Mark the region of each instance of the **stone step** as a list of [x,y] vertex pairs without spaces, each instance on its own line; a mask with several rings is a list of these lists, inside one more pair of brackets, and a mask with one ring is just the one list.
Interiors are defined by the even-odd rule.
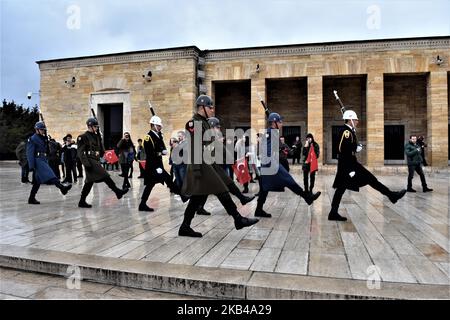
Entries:
[[0,245],[0,267],[61,276],[72,279],[78,273],[83,280],[112,285],[209,298],[230,299],[386,299],[450,299],[449,285],[427,285],[381,282],[379,289],[369,289],[366,281],[285,274],[277,274],[264,272],[170,264],[157,262],[131,260],[55,251],[9,245]]

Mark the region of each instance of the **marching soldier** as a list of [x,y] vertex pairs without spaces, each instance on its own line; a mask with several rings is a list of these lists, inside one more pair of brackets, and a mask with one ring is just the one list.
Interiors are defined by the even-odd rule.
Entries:
[[[247,197],[242,193],[234,182],[225,171],[222,166],[216,163],[211,164],[224,182],[228,188],[230,193],[239,199],[242,205],[244,205],[252,201],[256,196]],[[212,129],[214,129],[219,137],[221,136],[220,125],[220,120],[215,117],[211,117],[207,119],[209,124]],[[223,146],[223,141],[219,143]],[[225,148],[224,152],[228,151]]]
[[[255,217],[265,217],[270,218],[272,215],[264,211],[263,208],[265,202],[269,191],[278,192],[283,192],[286,187],[301,197],[310,205],[321,195],[321,191],[314,194],[304,191],[288,172],[284,166],[278,164],[278,169],[276,173],[271,175],[264,174],[264,167],[268,168],[271,164],[263,164],[259,181],[260,185],[260,190],[255,213]],[[277,113],[273,112],[269,114],[268,119],[269,127],[266,132],[267,145],[265,157],[275,159],[279,159],[276,154],[279,151],[274,152],[275,157],[272,156],[271,147],[271,140],[274,133],[278,137],[278,132],[273,131],[282,129],[282,117]]]
[[405,195],[406,191],[404,189],[398,192],[394,192],[390,190],[384,185],[378,181],[376,177],[357,161],[356,154],[362,150],[362,146],[358,144],[356,133],[356,128],[359,122],[358,118],[355,112],[351,110],[344,111],[343,118],[345,124],[340,130],[339,137],[338,162],[337,171],[333,186],[336,190],[332,202],[332,206],[327,220],[344,221],[348,219],[341,216],[338,212],[339,204],[346,189],[359,192],[359,188],[366,185],[369,185],[384,195],[386,195],[392,203],[395,203]]
[[46,135],[46,127],[44,122],[40,121],[35,124],[35,134],[28,139],[27,148],[27,157],[29,168],[29,170],[33,172],[33,178],[32,187],[28,201],[29,204],[40,204],[35,197],[39,189],[41,184],[55,185],[61,192],[64,196],[71,189],[72,185],[63,185],[50,167],[48,163],[49,148],[48,139]]
[[146,136],[143,143],[146,156],[146,162],[144,180],[145,187],[141,199],[139,207],[139,211],[146,211],[151,212],[155,209],[148,207],[146,203],[155,184],[159,183],[163,184],[165,183],[172,193],[180,194],[179,189],[172,180],[170,174],[164,169],[162,156],[169,154],[164,143],[161,131],[163,126],[160,117],[155,115],[151,117],[150,121],[151,129]]
[[[190,162],[187,166],[186,175],[183,183],[182,194],[190,197],[188,205],[184,213],[184,219],[179,230],[179,236],[202,237],[202,234],[193,230],[190,226],[196,212],[199,207],[204,205],[207,199],[208,195],[216,195],[228,214],[234,218],[234,224],[237,230],[253,225],[259,220],[241,216],[236,207],[229,194],[229,189],[224,181],[222,174],[215,169],[213,165],[206,163],[203,154],[203,147],[207,147],[209,143],[205,142],[202,138],[205,131],[211,129],[207,119],[214,116],[215,113],[212,99],[208,96],[204,95],[200,95],[197,99],[196,104],[196,112],[190,121],[187,122],[186,128],[190,135],[191,148],[190,153]],[[200,150],[196,150],[194,140],[195,137],[201,137],[202,141]]]
[[128,191],[128,189],[119,189],[104,168],[100,162],[100,157],[102,157],[104,153],[104,149],[101,137],[98,131],[99,129],[99,125],[96,118],[89,118],[86,122],[88,130],[83,134],[78,137],[77,142],[78,146],[77,150],[77,154],[85,168],[85,183],[82,189],[81,196],[78,206],[82,208],[90,208],[93,206],[87,203],[86,199],[92,188],[94,183],[105,182],[110,189],[116,194],[117,199],[121,199]]

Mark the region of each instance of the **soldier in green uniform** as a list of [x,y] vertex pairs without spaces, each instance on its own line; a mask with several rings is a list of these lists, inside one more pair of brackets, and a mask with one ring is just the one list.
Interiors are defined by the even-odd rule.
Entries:
[[[186,174],[182,188],[182,194],[190,197],[189,202],[184,214],[184,219],[180,227],[178,235],[182,236],[197,237],[202,237],[202,234],[193,230],[190,226],[196,212],[199,207],[204,205],[209,195],[215,194],[228,213],[234,218],[234,222],[236,229],[241,229],[253,225],[260,220],[241,216],[236,207],[229,194],[229,190],[222,174],[215,169],[213,165],[206,162],[203,156],[204,148],[208,146],[210,142],[205,142],[202,138],[205,131],[211,129],[207,119],[214,116],[215,113],[212,99],[208,96],[204,95],[200,95],[197,99],[196,104],[196,112],[190,121],[187,122],[186,128],[190,135],[190,160],[187,166]],[[196,147],[195,139],[201,140],[200,146]]]
[[392,203],[395,203],[405,195],[406,191],[404,189],[398,192],[394,192],[378,181],[376,177],[357,161],[356,154],[361,151],[362,146],[358,144],[356,133],[356,128],[359,122],[358,118],[355,112],[351,110],[344,111],[343,118],[345,124],[340,130],[339,136],[338,163],[336,176],[332,187],[336,189],[332,202],[332,207],[327,220],[344,221],[348,220],[337,212],[343,195],[346,189],[358,192],[360,187],[368,185],[387,196]]
[[104,153],[104,149],[101,137],[98,131],[99,129],[99,125],[96,118],[89,118],[86,122],[88,129],[86,132],[78,137],[77,142],[78,147],[77,154],[85,168],[86,177],[84,185],[82,189],[81,196],[78,206],[82,208],[91,208],[92,206],[85,201],[92,188],[94,183],[105,182],[110,189],[114,191],[118,199],[121,199],[128,191],[128,189],[119,189],[103,167],[100,162],[100,157],[102,157]]

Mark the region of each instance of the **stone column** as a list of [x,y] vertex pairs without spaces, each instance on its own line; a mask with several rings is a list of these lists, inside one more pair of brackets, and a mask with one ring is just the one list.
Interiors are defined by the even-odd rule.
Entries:
[[379,72],[369,72],[367,76],[367,108],[366,112],[367,116],[366,122],[367,134],[367,167],[380,167],[384,166],[384,84],[383,73]]
[[323,118],[323,85],[322,76],[309,76],[307,79],[307,132],[311,132],[314,136],[315,141],[319,144],[321,150],[318,161],[323,164],[324,155],[323,135],[324,137]]
[[426,141],[428,145],[427,156],[427,161],[431,166],[438,167],[448,167],[448,100],[447,71],[443,71],[432,71],[429,75],[427,87],[427,134]]
[[[266,95],[265,78],[252,79],[251,82],[251,128],[257,132],[264,129],[266,126],[266,119],[264,109],[260,101],[258,94],[263,98],[266,103]],[[252,136],[252,141],[256,144],[256,133],[255,136]]]

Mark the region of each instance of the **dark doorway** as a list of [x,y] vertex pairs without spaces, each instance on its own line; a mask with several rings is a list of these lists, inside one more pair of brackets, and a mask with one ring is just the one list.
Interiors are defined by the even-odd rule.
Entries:
[[218,81],[213,82],[213,88],[214,92],[216,117],[220,119],[222,128],[225,129],[248,128],[251,126],[251,84],[250,80],[243,80],[241,81]]
[[297,136],[301,139],[300,140],[302,139],[301,132],[301,126],[283,126],[282,131],[282,135],[283,137],[284,135],[286,144],[291,148],[295,141]]
[[339,143],[340,143],[339,138],[340,140],[339,132],[342,127],[343,126],[332,126],[332,158],[333,160],[337,160],[338,159]]
[[116,104],[99,104],[98,107],[100,112],[99,113],[103,115],[103,126],[102,131],[103,135],[103,139],[105,150],[114,149],[122,137],[123,123],[123,103],[118,103]]
[[404,160],[404,153],[405,131],[405,125],[384,125],[384,160]]

